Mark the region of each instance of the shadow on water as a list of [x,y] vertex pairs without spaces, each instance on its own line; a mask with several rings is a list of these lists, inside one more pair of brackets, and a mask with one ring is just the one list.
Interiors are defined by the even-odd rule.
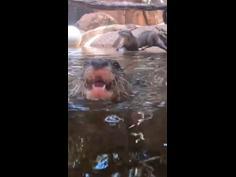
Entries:
[[81,72],[83,61],[89,58],[108,58],[118,60],[124,69],[132,86],[133,93],[130,99],[119,103],[103,102],[95,102],[87,101],[83,99],[75,101],[69,103],[68,112],[68,124],[69,128],[68,143],[68,161],[69,177],[121,177],[166,177],[166,166],[167,162],[166,155],[167,146],[166,131],[167,122],[166,97],[167,86],[166,73],[166,54],[128,53],[124,55],[81,55],[75,50],[70,50],[68,58],[69,66],[69,81],[75,76]]

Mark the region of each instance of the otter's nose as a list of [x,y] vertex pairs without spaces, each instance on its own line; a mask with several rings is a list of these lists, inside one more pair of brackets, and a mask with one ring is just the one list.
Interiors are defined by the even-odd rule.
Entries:
[[108,66],[108,62],[104,60],[98,60],[100,59],[91,61],[91,65],[96,69],[98,69]]

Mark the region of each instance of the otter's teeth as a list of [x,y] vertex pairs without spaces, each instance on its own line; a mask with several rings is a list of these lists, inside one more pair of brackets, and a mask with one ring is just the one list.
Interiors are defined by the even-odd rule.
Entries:
[[[99,87],[102,88],[104,91],[106,88],[106,84],[104,84],[103,87]],[[94,88],[92,89],[97,88],[94,84],[91,86]]]

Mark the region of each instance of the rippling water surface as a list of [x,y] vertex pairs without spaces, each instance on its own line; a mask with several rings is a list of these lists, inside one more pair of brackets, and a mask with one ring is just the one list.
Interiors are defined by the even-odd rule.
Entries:
[[104,55],[101,53],[97,55],[83,55],[77,50],[69,49],[68,56],[69,69],[68,67],[69,82],[74,79],[73,77],[81,72],[83,63],[85,59],[108,58],[119,61],[128,77],[128,79],[132,86],[132,94],[130,99],[119,103],[103,102],[95,102],[87,101],[83,99],[68,103],[68,124],[69,128],[68,147],[68,161],[69,177],[130,177],[166,177],[166,166],[167,162],[166,157],[167,142],[166,138],[167,114],[166,106],[167,96],[166,92],[167,90],[167,58],[166,54],[135,53],[131,52],[124,55],[117,54],[109,55]]

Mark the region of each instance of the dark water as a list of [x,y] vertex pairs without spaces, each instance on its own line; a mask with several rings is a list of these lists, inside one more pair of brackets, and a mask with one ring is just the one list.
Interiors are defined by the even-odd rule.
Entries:
[[82,70],[83,61],[89,58],[108,58],[116,60],[121,64],[125,71],[132,86],[133,93],[130,99],[120,103],[102,102],[94,102],[83,100],[74,101],[69,103],[68,112],[69,115],[68,120],[69,131],[68,144],[68,161],[69,177],[136,177],[166,177],[167,153],[167,135],[166,131],[167,121],[166,94],[167,89],[166,72],[166,54],[129,53],[125,55],[80,55],[78,51],[69,50],[68,60],[69,64],[69,80]]

